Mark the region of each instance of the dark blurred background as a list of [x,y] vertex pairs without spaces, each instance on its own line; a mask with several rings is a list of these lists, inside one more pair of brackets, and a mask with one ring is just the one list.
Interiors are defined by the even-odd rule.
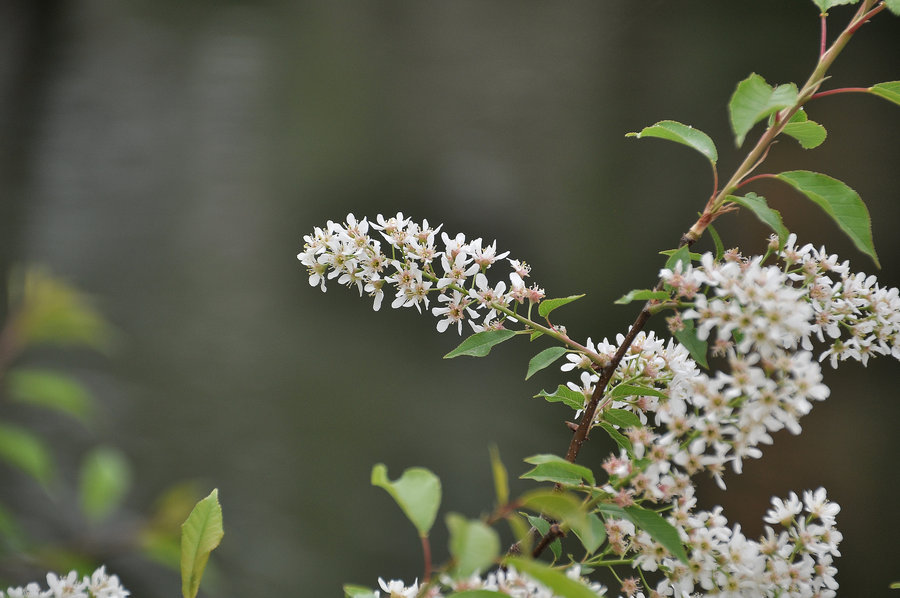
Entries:
[[[513,477],[524,471],[521,459],[533,453],[565,451],[567,410],[530,397],[563,381],[552,369],[524,382],[525,364],[540,347],[509,343],[484,360],[441,360],[459,338],[434,332],[435,318],[385,309],[373,315],[369,301],[333,285],[326,295],[311,287],[296,258],[302,236],[327,219],[402,212],[497,244],[533,265],[533,277],[554,297],[586,292],[587,298],[566,308],[565,323],[576,337],[611,337],[626,328],[638,308],[611,304],[627,289],[651,285],[662,260],[656,252],[674,246],[712,189],[707,162],[676,144],[626,139],[624,134],[669,117],[702,129],[718,141],[722,176],[730,174],[742,157],[731,140],[725,107],[736,83],[755,70],[772,83],[803,82],[817,57],[819,24],[812,2],[667,0],[639,2],[435,1],[280,1],[8,0],[0,5],[0,265],[40,263],[88,293],[118,330],[118,349],[111,357],[57,356],[88,383],[104,407],[102,423],[90,433],[60,434],[58,451],[78,451],[78,442],[101,441],[122,447],[138,471],[126,504],[132,513],[146,512],[164,489],[184,479],[220,489],[226,527],[215,594],[222,597],[273,595],[339,595],[343,581],[375,586],[378,576],[411,579],[422,574],[416,533],[384,492],[368,484],[372,464],[386,462],[393,479],[407,466],[426,465],[444,480],[444,508],[475,517],[493,503],[487,447],[496,442]],[[900,578],[895,546],[898,533],[898,363],[883,357],[866,368],[850,363],[828,374],[833,396],[803,421],[803,436],[781,435],[742,476],[728,475],[729,493],[704,483],[704,506],[720,505],[750,535],[758,534],[770,496],[824,485],[842,506],[841,595],[886,595],[888,582]],[[806,152],[789,139],[774,147],[766,170],[813,168],[848,182],[870,205],[883,285],[900,285],[899,108],[879,98],[848,94],[815,101],[808,114],[830,130],[825,146]],[[885,13],[861,30],[832,70],[831,88],[900,79],[900,20]],[[875,269],[813,205],[781,186],[757,186],[805,242],[826,243],[864,271]],[[137,596],[176,596],[177,575],[123,552],[105,559]],[[751,215],[740,213],[717,222],[727,245],[758,251],[768,233]],[[36,500],[19,474],[2,469],[3,497],[13,505]],[[610,446],[597,436],[582,461],[596,470]],[[830,24],[835,34],[854,9],[834,8]],[[441,523],[434,537],[438,559],[446,555]]]

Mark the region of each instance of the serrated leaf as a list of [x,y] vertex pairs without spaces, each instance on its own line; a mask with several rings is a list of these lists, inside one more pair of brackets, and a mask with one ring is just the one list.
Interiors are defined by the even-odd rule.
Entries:
[[504,505],[508,502],[509,498],[508,472],[500,458],[499,451],[496,445],[491,445],[489,450],[492,474],[497,502],[498,505]]
[[626,384],[619,384],[610,391],[609,395],[613,397],[634,396],[654,396],[663,399],[668,399],[668,396],[662,391],[658,389],[646,386]]
[[379,594],[373,590],[367,587],[350,584],[344,584],[343,589],[345,594],[345,598],[378,598]]
[[131,469],[127,460],[121,452],[111,447],[97,447],[87,454],[81,465],[79,480],[79,495],[81,508],[87,518],[94,522],[100,521],[119,507],[131,482]]
[[721,238],[714,226],[711,223],[707,228],[708,232],[709,231],[713,241],[715,249],[715,260],[717,261],[721,260],[724,254],[724,246],[722,242]]
[[575,464],[555,455],[541,454],[524,459],[525,462],[537,466],[519,477],[523,479],[530,479],[572,485],[580,485],[583,479],[591,485],[596,484],[593,472],[589,468]]
[[46,490],[53,475],[53,464],[50,452],[45,442],[30,431],[17,426],[7,425],[0,425],[0,459],[21,470],[39,482]]
[[587,553],[592,554],[600,547],[606,538],[606,532],[604,523],[595,515],[591,513],[587,518],[591,533],[586,537],[582,537],[582,531],[572,528],[576,535],[582,543]]
[[609,423],[602,420],[598,425],[607,432],[607,433],[618,446],[626,451],[629,455],[633,453],[633,447],[629,439],[620,432]]
[[566,347],[551,347],[544,350],[539,353],[529,361],[528,367],[525,379],[527,380],[537,372],[549,366],[567,352]]
[[641,422],[637,415],[629,411],[621,409],[614,409],[610,408],[603,411],[602,418],[605,421],[621,429],[626,429],[634,427],[641,427]]
[[859,2],[859,0],[813,0],[813,2],[820,10],[824,15],[828,10],[834,6],[850,4],[855,4]]
[[699,260],[701,256],[698,254],[691,254],[688,247],[686,245],[674,250],[668,250],[659,253],[669,256],[664,267],[674,271],[677,263],[682,262],[682,272],[690,265],[692,260],[695,259]]
[[[875,95],[883,98],[896,104],[900,105],[900,81],[891,81],[877,84],[869,88],[869,92]],[[898,5],[898,11],[900,11],[900,0],[896,0],[896,4]],[[890,9],[890,5],[886,4]],[[900,14],[896,11],[895,14]]]
[[476,357],[483,357],[489,354],[492,348],[496,345],[508,340],[517,334],[514,330],[489,330],[476,333],[468,337],[459,345],[453,350],[444,356],[444,360],[465,355]]
[[677,142],[692,148],[704,155],[712,164],[716,163],[718,156],[714,142],[707,134],[690,126],[671,120],[663,120],[638,132],[627,133],[626,137],[653,137]]
[[181,569],[183,598],[195,598],[199,590],[200,583],[211,552],[218,546],[224,536],[222,510],[218,500],[218,490],[214,489],[207,497],[198,502],[182,526],[181,547]]
[[812,149],[822,144],[825,140],[827,136],[827,131],[822,125],[816,122],[809,120],[805,112],[801,109],[796,112],[783,129],[784,133],[798,141],[804,149]]
[[880,269],[880,264],[873,244],[869,212],[858,194],[843,182],[823,174],[809,171],[798,170],[779,173],[776,177],[792,186],[822,208],[850,238],[859,250],[870,256]]
[[754,73],[739,83],[729,103],[730,120],[738,148],[742,145],[747,134],[755,124],[772,114],[780,110],[794,105],[798,99],[798,91],[795,84],[786,84],[773,88],[759,75]]
[[556,391],[551,394],[543,390],[534,397],[536,398],[540,397],[549,402],[562,402],[574,410],[584,409],[585,397],[581,392],[575,391],[563,385],[559,385]]
[[542,584],[552,591],[554,595],[563,598],[597,598],[597,594],[582,583],[570,578],[564,573],[541,562],[519,557],[508,557],[504,562],[518,571],[526,574]]
[[659,300],[661,301],[669,298],[669,293],[665,291],[655,291],[651,289],[634,289],[621,297],[614,302],[616,304],[627,304],[636,301]]
[[448,513],[445,520],[450,533],[449,544],[449,551],[454,560],[452,574],[455,579],[465,578],[479,573],[494,563],[500,552],[500,541],[497,532],[479,520],[468,520],[464,516],[454,513]]
[[677,341],[687,349],[696,363],[705,369],[709,369],[707,358],[708,346],[707,341],[698,338],[696,328],[693,320],[684,320],[683,325],[683,329],[673,333]]
[[371,476],[371,484],[385,489],[394,499],[419,532],[420,537],[426,537],[434,523],[441,501],[441,486],[439,478],[429,470],[419,467],[407,468],[396,482],[391,482],[387,476],[387,467],[383,464],[376,464],[373,468]]
[[656,512],[636,506],[628,506],[623,509],[628,517],[636,526],[645,531],[657,542],[665,548],[674,556],[684,563],[688,563],[688,558],[676,528]]
[[89,418],[92,406],[92,398],[85,386],[75,379],[51,370],[35,368],[17,368],[8,372],[6,378],[9,397],[19,402],[51,409],[67,414],[86,423]]
[[751,192],[742,197],[739,196],[729,195],[726,199],[748,209],[762,222],[771,228],[777,235],[779,239],[779,244],[783,245],[789,234],[788,229],[784,226],[780,212],[769,207],[764,197]]
[[552,311],[562,306],[584,297],[586,294],[581,294],[563,298],[547,299],[543,300],[539,305],[539,315],[542,317],[547,318]]

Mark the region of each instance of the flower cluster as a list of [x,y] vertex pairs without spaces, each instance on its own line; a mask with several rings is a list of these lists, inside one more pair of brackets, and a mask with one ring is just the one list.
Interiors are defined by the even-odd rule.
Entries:
[[[508,252],[498,252],[495,241],[489,244],[478,238],[467,241],[462,233],[452,237],[424,220],[418,223],[400,213],[387,219],[379,213],[374,223],[363,218],[360,222],[350,213],[342,225],[329,220],[324,228],[316,227],[313,234],[304,236],[304,249],[297,257],[308,270],[310,284],[326,291],[326,281],[336,279],[339,284],[357,288],[361,297],[364,292],[373,298],[375,311],[380,309],[387,285],[394,293],[392,308],[413,307],[421,313],[423,305],[427,311],[435,294],[437,305],[430,310],[438,319],[437,328],[441,333],[455,326],[460,335],[466,320],[475,331],[501,327],[504,319],[513,316],[516,305],[526,303],[530,306],[543,300],[544,291],[536,285],[527,286],[524,280],[531,272],[528,264],[507,258]],[[485,275],[488,270],[502,260],[510,264],[509,285],[502,280],[492,284]],[[381,240],[370,236],[370,229],[378,232],[387,245],[383,252]],[[438,233],[442,244],[438,246]]]
[[38,583],[33,582],[23,587],[9,587],[5,593],[0,591],[0,598],[127,598],[131,593],[121,586],[118,577],[114,575],[107,575],[104,565],[93,572],[91,576],[80,578],[75,571],[69,572],[65,577],[61,577],[54,573],[48,573],[46,577],[48,589],[44,591]]

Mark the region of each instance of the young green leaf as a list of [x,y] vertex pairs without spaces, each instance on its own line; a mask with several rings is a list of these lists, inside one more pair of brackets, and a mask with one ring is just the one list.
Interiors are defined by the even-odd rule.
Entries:
[[880,264],[873,244],[869,212],[857,193],[841,181],[816,172],[798,170],[779,173],[776,177],[799,191],[822,208],[850,238],[859,250],[870,256],[880,269]]
[[489,330],[476,333],[468,337],[459,345],[453,350],[444,356],[444,360],[464,355],[476,357],[483,357],[489,354],[492,348],[496,345],[508,340],[517,334],[514,331],[502,329],[503,330]]
[[896,16],[900,16],[900,0],[883,0],[885,6],[892,14]]
[[556,483],[572,485],[580,485],[583,479],[591,485],[596,484],[593,472],[589,468],[569,462],[562,458],[554,455],[542,454],[526,458],[524,462],[537,466],[519,477],[523,479],[532,479],[538,481],[550,481]]
[[511,566],[533,578],[551,590],[555,596],[562,598],[597,598],[597,594],[586,586],[578,581],[571,579],[564,573],[542,562],[518,557],[508,557],[504,562],[507,566]]
[[211,552],[218,546],[224,535],[223,527],[222,510],[218,500],[218,492],[216,488],[207,497],[197,503],[182,526],[181,547],[181,569],[183,598],[195,598],[199,590],[200,583]]
[[601,421],[598,425],[607,432],[607,433],[618,446],[626,451],[629,455],[633,454],[633,447],[629,439],[620,432],[611,424],[605,421]]
[[500,540],[497,532],[479,520],[468,520],[464,516],[454,513],[448,513],[445,520],[450,533],[449,544],[449,551],[454,560],[454,566],[452,570],[452,576],[457,579],[466,578],[472,575],[477,574],[492,565],[499,555],[500,549]]
[[542,536],[547,534],[550,529],[550,523],[545,519],[539,516],[526,515],[526,517],[532,527],[534,527]]
[[541,397],[550,402],[561,402],[575,410],[579,410],[585,407],[585,396],[581,392],[575,391],[563,385],[559,385],[556,391],[551,394],[543,390],[534,397],[536,398]]
[[496,445],[491,445],[489,449],[492,473],[494,483],[496,500],[498,505],[504,505],[508,502],[509,498],[508,472],[500,458],[499,451]]
[[637,506],[628,506],[623,509],[629,518],[636,526],[645,531],[657,542],[665,548],[674,556],[684,563],[688,563],[688,558],[676,528],[657,513]]
[[542,351],[530,360],[525,379],[527,380],[537,372],[549,366],[567,352],[566,347],[551,347]]
[[714,226],[711,224],[707,227],[710,234],[714,243],[715,251],[715,260],[717,261],[721,260],[724,254],[724,246],[722,242],[721,238]]
[[[894,103],[900,105],[900,81],[891,81],[877,84],[869,88],[869,92]],[[896,4],[898,5],[898,10],[900,10],[900,0],[896,0]]]
[[575,295],[563,298],[547,299],[543,300],[539,305],[538,310],[541,317],[547,318],[552,311],[562,306],[584,297],[584,293],[579,295]]
[[664,267],[673,270],[680,261],[682,264],[682,271],[688,267],[694,259],[698,260],[702,257],[698,254],[692,254],[686,245],[674,250],[668,250],[659,253],[669,256]]
[[28,430],[13,425],[0,425],[0,459],[20,469],[40,483],[46,491],[53,475],[53,464],[50,452],[43,440]]
[[603,411],[602,418],[605,421],[622,429],[626,429],[634,427],[640,427],[641,424],[640,420],[633,412],[621,409],[614,409],[610,408]]
[[754,125],[771,114],[783,109],[794,105],[798,99],[798,91],[795,84],[786,84],[773,88],[767,84],[764,78],[755,73],[739,83],[729,103],[730,120],[736,139],[738,148],[742,145],[747,134]]
[[345,593],[345,598],[378,598],[379,594],[373,590],[367,587],[350,584],[344,584],[343,589]]
[[683,328],[673,334],[680,344],[687,348],[691,356],[697,364],[705,369],[709,369],[707,358],[708,345],[707,341],[698,338],[693,320],[685,320]]
[[418,530],[420,537],[426,537],[434,523],[441,500],[441,486],[439,478],[434,474],[425,468],[415,467],[406,469],[396,482],[391,482],[387,476],[387,467],[383,464],[376,464],[373,468],[371,476],[372,485],[380,487],[387,491],[401,508],[407,517]]
[[646,386],[625,384],[619,384],[610,391],[609,395],[613,397],[634,396],[653,396],[664,399],[668,399],[668,396],[662,391],[658,389]]
[[131,470],[128,461],[119,450],[109,447],[97,447],[87,454],[81,465],[79,480],[79,495],[81,508],[87,518],[94,522],[99,522],[116,509],[120,505],[131,482]]
[[771,228],[778,236],[780,245],[783,245],[789,234],[788,229],[784,226],[780,212],[769,207],[764,197],[751,192],[742,197],[729,195],[726,199],[750,210],[762,222]]
[[616,304],[627,304],[636,301],[659,300],[661,301],[669,298],[669,293],[665,291],[654,291],[650,289],[634,289],[621,297],[614,302]]
[[86,387],[78,381],[70,377],[51,370],[34,368],[17,368],[8,372],[6,376],[9,397],[15,401],[52,409],[67,414],[86,423],[92,410],[92,398]]
[[822,14],[825,14],[831,7],[841,5],[851,4],[855,4],[859,2],[859,0],[813,0],[814,4],[819,7]]
[[718,159],[717,150],[713,141],[707,134],[690,126],[671,120],[663,120],[638,132],[627,133],[626,137],[642,138],[646,136],[669,140],[691,147],[702,154],[714,165]]
[[827,131],[821,124],[807,119],[806,112],[801,109],[796,112],[783,129],[783,133],[797,140],[804,149],[811,149],[817,147],[823,143],[827,136]]

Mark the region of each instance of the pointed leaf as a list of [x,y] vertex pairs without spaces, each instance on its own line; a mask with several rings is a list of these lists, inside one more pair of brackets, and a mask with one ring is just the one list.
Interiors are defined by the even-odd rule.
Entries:
[[542,562],[518,557],[510,557],[505,560],[505,564],[513,567],[518,571],[526,574],[542,584],[552,591],[554,595],[560,598],[597,598],[597,594],[585,585],[568,577],[564,572],[553,568]]
[[607,409],[603,411],[602,418],[605,421],[621,429],[626,429],[641,426],[641,422],[637,415],[629,411],[621,409]]
[[724,254],[724,246],[721,239],[720,235],[711,223],[707,228],[711,236],[714,243],[715,251],[715,260],[717,261],[721,260]]
[[806,112],[801,109],[797,111],[784,128],[783,132],[798,141],[804,149],[812,149],[822,144],[825,140],[827,136],[827,131],[821,124],[807,119]]
[[567,528],[576,532],[586,546],[598,545],[603,540],[596,537],[596,524],[592,522],[583,502],[571,494],[564,493],[551,490],[537,490],[522,496],[521,503],[525,508],[537,511],[558,521]]
[[585,396],[580,392],[571,389],[563,385],[559,385],[557,389],[554,393],[550,394],[543,390],[538,394],[534,398],[541,397],[549,402],[562,402],[576,411],[584,408],[585,400]]
[[738,147],[742,145],[747,134],[754,125],[768,116],[780,110],[794,105],[798,99],[798,91],[795,84],[786,84],[773,88],[767,84],[764,78],[755,73],[739,83],[729,103],[730,119]]
[[525,379],[528,379],[537,372],[549,366],[567,352],[566,347],[551,347],[542,351],[530,360],[527,372]]
[[668,399],[668,395],[664,392],[658,389],[646,386],[625,384],[619,384],[610,391],[609,395],[613,397],[634,396],[653,396],[664,399]]
[[759,220],[771,228],[778,236],[780,245],[783,245],[789,234],[788,229],[784,226],[780,212],[769,207],[764,197],[751,192],[744,197],[729,195],[726,199],[744,207],[753,212]]
[[499,451],[495,445],[491,445],[489,449],[491,465],[496,497],[498,505],[504,505],[508,503],[509,497],[508,472],[500,458]]
[[547,318],[552,311],[562,306],[584,297],[584,294],[580,294],[563,298],[547,299],[542,301],[539,305],[539,313],[541,317]]
[[434,474],[425,468],[415,467],[406,469],[396,482],[391,482],[387,476],[387,467],[383,464],[378,464],[373,467],[371,478],[371,483],[386,490],[394,499],[417,529],[421,538],[427,536],[434,522],[441,500],[441,486],[439,478]]
[[595,477],[591,470],[587,467],[575,464],[555,455],[541,454],[524,459],[525,462],[537,466],[519,477],[525,479],[533,479],[537,481],[549,481],[572,485],[580,485],[583,479],[591,485],[595,485]]
[[873,244],[869,212],[858,194],[844,183],[826,175],[809,171],[798,170],[779,173],[776,177],[792,186],[821,207],[851,239],[859,250],[870,256],[880,269],[880,264]]
[[379,594],[370,588],[349,584],[344,584],[343,589],[345,594],[345,598],[378,598]]
[[678,263],[682,263],[682,271],[686,269],[691,263],[692,259],[701,259],[699,253],[695,258],[686,245],[675,250],[660,252],[663,254],[669,256],[666,262],[665,267],[674,271]]
[[577,529],[572,529],[581,541],[587,553],[592,554],[600,547],[606,538],[606,532],[604,523],[595,515],[592,512],[587,518],[590,529],[590,534],[586,534],[583,538],[582,531]]
[[195,598],[199,590],[200,583],[211,552],[219,545],[224,534],[221,506],[218,501],[218,492],[216,488],[207,497],[198,502],[182,526],[181,549],[181,564],[182,590],[184,598]]
[[636,301],[658,300],[661,301],[669,298],[669,293],[665,291],[654,291],[650,289],[633,289],[614,302],[616,304],[627,304]]
[[131,482],[131,468],[125,456],[113,447],[96,447],[82,461],[79,480],[79,493],[81,508],[88,520],[98,522],[119,507]]
[[831,7],[841,5],[851,4],[855,4],[859,2],[859,0],[813,0],[814,4],[819,7],[820,10],[823,14],[827,12]]
[[500,540],[497,532],[479,520],[469,520],[461,515],[454,513],[448,513],[445,519],[450,532],[449,551],[454,560],[454,566],[452,572],[453,577],[457,579],[466,578],[474,574],[479,574],[494,563],[500,552]]
[[712,164],[716,163],[718,156],[714,142],[707,134],[690,126],[671,120],[663,120],[638,132],[627,133],[626,137],[653,137],[673,141],[691,147],[705,156]]
[[683,329],[674,333],[673,334],[678,342],[688,349],[689,353],[696,363],[705,369],[709,369],[707,358],[708,345],[707,341],[698,338],[696,328],[693,320],[685,320]]
[[46,490],[53,475],[53,464],[50,452],[42,439],[26,429],[10,425],[0,425],[0,459],[18,468],[39,482]]
[[517,334],[513,330],[489,330],[476,333],[468,337],[452,351],[445,355],[444,359],[454,358],[462,355],[466,355],[476,357],[483,357],[489,354],[493,346],[508,340]]
[[629,439],[625,436],[611,424],[602,420],[598,425],[607,432],[607,433],[619,447],[625,450],[629,455],[633,454],[633,447]]
[[92,398],[86,387],[75,379],[51,370],[34,368],[18,368],[7,373],[8,390],[10,398],[20,402],[51,409],[65,413],[86,423],[92,408]]
[[688,558],[676,528],[656,512],[636,506],[628,506],[623,509],[629,518],[635,525],[648,533],[653,539],[664,547],[674,556],[684,563],[688,563]]
[[[900,81],[891,81],[877,84],[869,88],[870,92],[876,95],[894,103],[900,105]],[[900,7],[900,0],[896,0],[896,4]]]

